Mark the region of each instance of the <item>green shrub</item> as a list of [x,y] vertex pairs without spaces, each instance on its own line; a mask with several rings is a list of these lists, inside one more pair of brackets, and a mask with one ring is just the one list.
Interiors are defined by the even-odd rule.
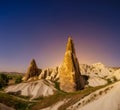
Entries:
[[22,82],[22,76],[17,76],[15,80],[16,85],[17,84]]
[[111,79],[107,79],[108,84],[112,83]]
[[60,90],[60,86],[59,82],[55,81],[54,84],[55,82],[55,88],[59,90]]
[[9,80],[6,74],[0,74],[0,88],[4,87],[4,86],[8,85],[8,82]]

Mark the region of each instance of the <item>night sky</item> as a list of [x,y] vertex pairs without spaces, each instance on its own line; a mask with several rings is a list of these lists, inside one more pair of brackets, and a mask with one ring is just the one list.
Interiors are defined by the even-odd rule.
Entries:
[[90,64],[100,62],[108,66],[120,66],[120,3],[115,0],[84,0],[25,0],[14,0],[16,1],[8,0],[10,1],[4,0],[0,0],[0,71],[12,71],[25,72],[32,58],[35,58],[37,64],[39,68],[43,68],[52,67],[59,65],[62,63],[65,51],[67,39],[70,34],[74,42],[77,55],[80,64]]

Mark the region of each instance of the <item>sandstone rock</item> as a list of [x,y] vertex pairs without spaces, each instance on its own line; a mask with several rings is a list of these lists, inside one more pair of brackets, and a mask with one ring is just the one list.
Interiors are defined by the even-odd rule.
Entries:
[[77,90],[83,89],[85,84],[83,77],[82,77],[80,72],[79,65],[76,55],[73,42],[71,38],[69,36],[68,41],[65,54],[63,63],[60,68],[60,75],[59,73],[60,77],[59,75],[60,81],[60,89],[66,92],[73,92]]
[[58,81],[59,79],[59,71],[58,73],[59,67],[54,67],[56,68],[49,68],[42,70],[41,74],[40,74],[38,79],[44,79],[54,81]]
[[24,81],[28,81],[27,80],[31,81],[33,78],[33,80],[36,79],[36,78],[39,74],[39,70],[34,59],[31,61],[31,62],[26,74],[25,75],[23,78]]
[[49,81],[43,80],[44,79],[35,81],[28,82],[24,82],[19,84],[8,86],[9,87],[5,88],[5,92],[8,93],[13,93],[11,94],[18,93],[20,94],[18,95],[28,96],[32,98],[30,99],[38,98],[42,96],[42,97],[45,96],[53,95],[56,91],[57,93],[57,89],[53,86],[55,86],[54,83],[53,83]]

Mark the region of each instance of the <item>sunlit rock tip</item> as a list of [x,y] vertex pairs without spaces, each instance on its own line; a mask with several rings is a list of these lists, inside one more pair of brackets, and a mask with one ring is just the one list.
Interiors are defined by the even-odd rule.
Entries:
[[71,35],[70,37],[69,35],[68,40],[66,48],[66,51],[70,51],[75,54],[75,51],[73,41]]
[[73,40],[72,41],[71,37],[69,37],[68,40],[66,48],[65,57],[64,55],[64,60],[60,68],[60,78],[59,76],[60,80],[60,89],[66,92],[73,92],[77,90],[83,89],[85,84],[84,85],[84,80],[82,76],[81,75],[79,67],[79,65],[75,52]]
[[30,66],[29,66],[27,71],[23,79],[23,81],[31,80],[37,78],[37,77],[39,74],[39,70],[36,64],[35,59],[32,59],[31,63],[30,61]]

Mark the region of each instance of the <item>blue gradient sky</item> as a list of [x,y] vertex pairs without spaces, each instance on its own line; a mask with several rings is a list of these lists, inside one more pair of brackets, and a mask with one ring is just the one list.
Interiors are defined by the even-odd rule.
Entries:
[[35,58],[37,63],[40,68],[53,67],[62,63],[63,59],[68,35],[71,35],[74,41],[77,55],[80,63],[85,63],[89,64],[99,62],[101,62],[109,66],[120,66],[120,3],[115,0],[110,0],[109,2],[105,0],[86,1],[84,0],[18,0],[14,1],[10,0],[9,1],[5,0],[0,0],[0,71],[12,71],[25,72],[29,63],[32,58]]

